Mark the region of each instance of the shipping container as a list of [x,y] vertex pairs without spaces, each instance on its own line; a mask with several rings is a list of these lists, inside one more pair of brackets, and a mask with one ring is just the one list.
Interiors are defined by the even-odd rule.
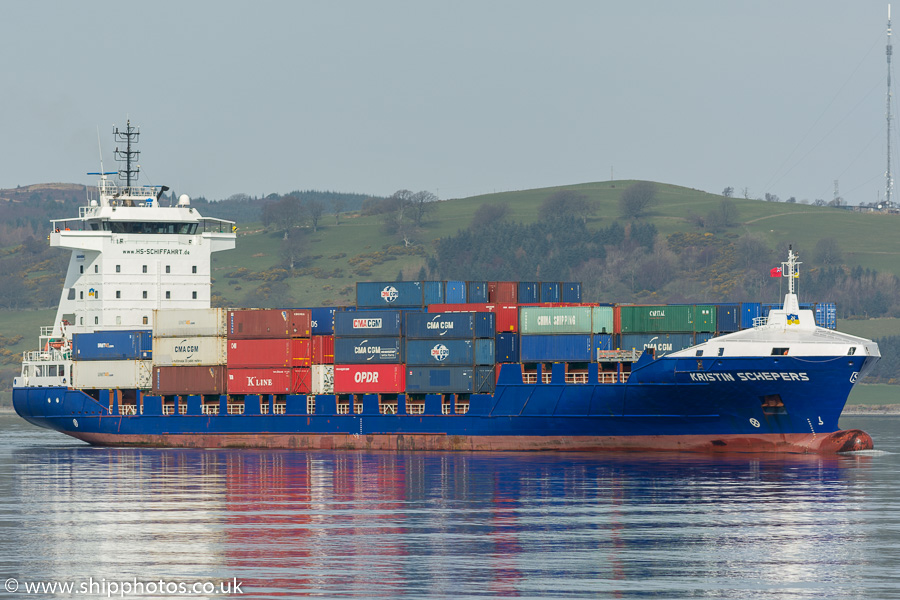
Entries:
[[653,350],[657,358],[694,345],[694,334],[690,333],[623,333],[621,336],[620,346],[622,350],[630,350],[645,351],[649,349]]
[[398,310],[385,310],[383,311],[365,311],[345,312],[339,311],[335,313],[334,322],[335,337],[386,336],[400,336],[402,332],[403,313]]
[[227,367],[223,365],[215,366],[158,366],[153,368],[152,387],[153,393],[163,395],[200,394],[207,395],[225,394],[227,389]]
[[424,300],[425,305],[436,303],[444,303],[444,289],[445,285],[443,281],[423,281],[422,284]]
[[72,337],[72,360],[77,361],[145,360],[152,359],[152,333],[148,330],[111,330],[109,331],[98,331],[90,333],[75,333]]
[[334,394],[365,393],[403,393],[405,383],[405,366],[401,364],[359,364],[355,365],[334,365]]
[[518,304],[517,296],[518,286],[516,282],[488,282],[488,302],[494,304]]
[[334,364],[334,341],[335,339],[333,335],[315,335],[310,338],[312,347],[312,364]]
[[429,366],[407,366],[406,371],[406,392],[411,393],[493,393],[495,386],[494,367],[448,366],[439,367]]
[[336,307],[315,307],[309,309],[311,321],[310,326],[310,331],[311,335],[334,335],[334,315],[336,311]]
[[716,325],[718,333],[728,333],[738,331],[741,327],[741,307],[740,303],[722,303],[716,305]]
[[410,365],[431,365],[435,364],[456,365],[493,364],[495,360],[495,347],[494,339],[443,339],[437,340],[423,340],[407,339],[405,345],[405,362]]
[[288,368],[292,366],[292,350],[291,339],[229,339],[227,345],[227,363],[230,368]]
[[292,381],[291,394],[312,394],[312,368],[292,368]]
[[161,366],[186,365],[221,365],[226,364],[227,353],[226,346],[226,338],[222,336],[200,336],[196,337],[174,337],[154,338],[153,364]]
[[241,309],[228,312],[228,339],[237,339],[287,338],[294,337],[310,337],[311,319],[310,311],[306,309]]
[[467,303],[483,303],[485,304],[489,302],[488,290],[488,286],[487,282],[467,282]]
[[830,329],[836,329],[837,322],[836,311],[836,303],[817,303],[815,309],[815,322],[818,326]]
[[517,303],[524,304],[541,303],[541,284],[538,282],[519,282],[517,292]]
[[694,317],[695,309],[693,305],[621,305],[621,333],[672,332],[694,332]]
[[561,302],[561,284],[558,282],[541,282],[540,287],[540,301],[543,303],[552,303]]
[[595,354],[598,352],[605,352],[615,350],[620,347],[616,344],[616,338],[615,334],[602,333],[598,333],[593,335],[592,343]]
[[467,303],[466,282],[462,281],[447,281],[445,291],[445,303],[453,304],[456,303]]
[[441,312],[450,313],[473,312],[492,312],[495,316],[496,332],[518,332],[518,313],[519,307],[516,305],[501,305],[489,303],[468,303],[466,304],[444,304],[430,305],[428,309],[430,313],[436,313]]
[[614,307],[608,306],[592,306],[592,333],[599,334],[612,334],[616,332],[615,326]]
[[717,329],[717,308],[713,305],[694,305],[694,332],[714,333]]
[[336,337],[334,344],[334,364],[386,363],[390,364],[403,362],[403,351],[402,337],[370,337],[364,338]]
[[299,371],[306,371],[307,392],[294,391],[294,375],[291,368],[229,368],[227,388],[229,394],[277,394],[308,393],[309,369],[295,369]]
[[493,338],[495,334],[495,315],[490,312],[456,312],[438,313],[431,312],[427,313],[407,313],[404,330],[407,338],[414,339],[455,338],[461,339]]
[[495,363],[516,363],[520,362],[519,345],[519,333],[504,333],[496,333],[495,342]]
[[741,304],[741,317],[740,321],[741,329],[751,329],[754,325],[754,320],[762,316],[761,313],[761,304],[757,302],[745,302]]
[[589,362],[593,359],[591,334],[564,334],[560,335],[520,335],[520,362]]
[[580,282],[563,282],[561,285],[561,300],[564,302],[578,303],[582,302],[582,286]]
[[705,342],[715,337],[715,334],[706,332],[696,333],[694,337],[694,346]]
[[519,333],[523,335],[532,334],[555,334],[578,333],[588,334],[592,332],[592,307],[548,307],[534,306],[528,307],[522,306],[519,310]]
[[94,360],[90,361],[77,361],[72,363],[71,372],[72,387],[79,389],[149,389],[151,385],[152,362],[147,360]]
[[222,308],[209,308],[207,309],[174,309],[154,310],[154,328],[153,333],[154,337],[208,337],[225,336],[227,332],[227,310]]
[[356,292],[356,306],[360,308],[389,307],[421,307],[425,305],[422,282],[358,282]]
[[310,374],[310,393],[314,395],[334,394],[334,365],[326,364],[315,364],[311,367]]

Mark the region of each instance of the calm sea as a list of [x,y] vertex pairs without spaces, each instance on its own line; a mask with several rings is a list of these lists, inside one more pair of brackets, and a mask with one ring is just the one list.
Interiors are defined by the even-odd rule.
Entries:
[[[841,426],[866,429],[880,450],[853,456],[702,456],[667,454],[411,454],[327,452],[97,449],[3,414],[0,429],[0,597],[211,597],[236,585],[244,598],[336,597],[479,598],[508,597],[571,598],[900,598],[900,417],[844,417]],[[36,585],[73,585],[73,591],[27,593]]]

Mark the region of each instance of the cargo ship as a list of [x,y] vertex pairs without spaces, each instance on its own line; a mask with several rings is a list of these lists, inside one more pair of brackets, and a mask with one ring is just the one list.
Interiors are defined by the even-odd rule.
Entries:
[[72,251],[55,323],[41,329],[38,349],[24,353],[21,375],[14,380],[13,399],[16,412],[28,421],[96,445],[117,446],[476,451],[582,451],[635,450],[833,453],[873,448],[872,438],[860,430],[839,430],[838,420],[851,389],[881,356],[875,342],[834,331],[834,305],[801,306],[793,287],[800,263],[792,250],[778,273],[789,282],[782,305],[765,307],[758,303],[691,305],[605,305],[582,302],[580,283],[434,281],[358,283],[355,306],[269,309],[227,309],[210,307],[211,253],[235,248],[236,236],[233,222],[201,216],[184,194],[173,202],[160,202],[166,187],[137,186],[130,159],[137,134],[130,125],[120,135],[128,162],[115,183],[101,170],[99,184],[77,216],[51,222],[50,245]]

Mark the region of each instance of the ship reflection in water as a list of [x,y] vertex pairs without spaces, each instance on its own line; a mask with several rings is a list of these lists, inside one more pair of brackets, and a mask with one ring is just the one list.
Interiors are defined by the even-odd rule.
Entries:
[[51,579],[239,580],[247,598],[304,596],[413,597],[626,597],[662,594],[666,597],[874,597],[895,587],[893,567],[899,513],[887,472],[898,466],[889,456],[703,456],[668,454],[476,454],[104,449],[73,445],[49,447],[4,444],[2,519],[5,523],[0,561],[5,576]]

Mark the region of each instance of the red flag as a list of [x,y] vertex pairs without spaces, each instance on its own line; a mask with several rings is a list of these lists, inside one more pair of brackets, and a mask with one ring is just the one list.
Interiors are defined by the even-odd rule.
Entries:
[[770,277],[782,277],[782,268],[780,267],[775,267],[770,270]]

